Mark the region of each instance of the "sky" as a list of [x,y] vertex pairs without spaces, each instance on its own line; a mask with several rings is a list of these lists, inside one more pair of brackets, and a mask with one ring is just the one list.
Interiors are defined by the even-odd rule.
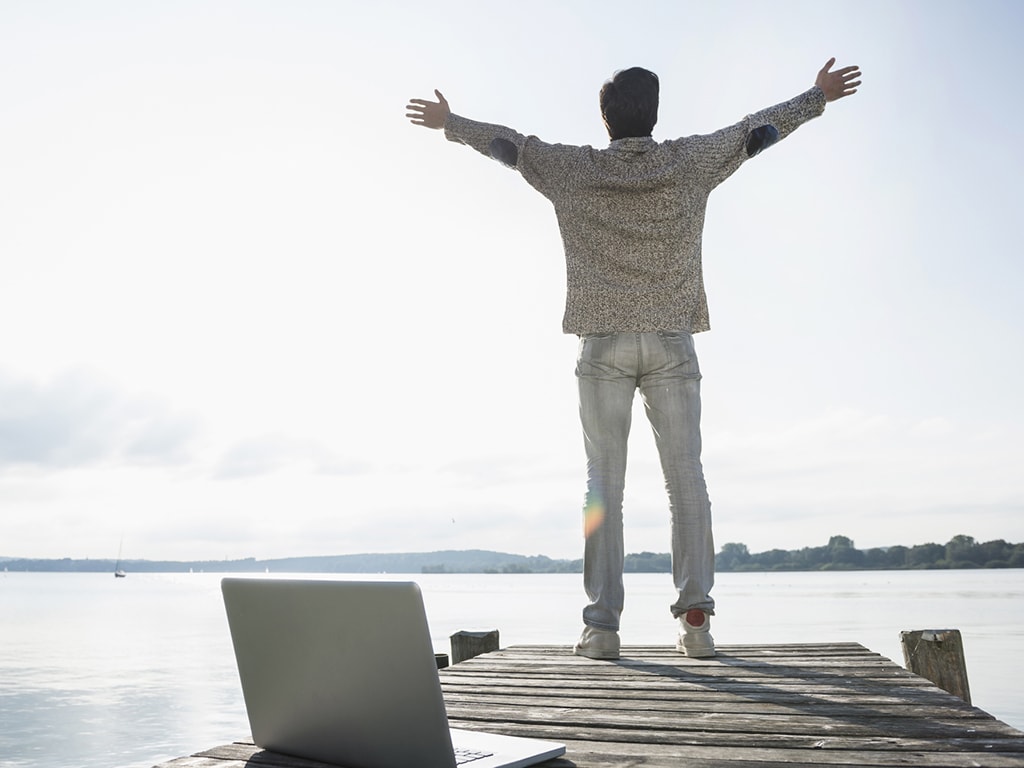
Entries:
[[[833,535],[848,535],[859,548],[947,541],[956,535],[1024,542],[1022,262],[1020,96],[1016,57],[1024,7],[1017,2],[876,1],[855,4],[651,1],[639,9],[603,0],[494,2],[176,0],[5,0],[0,6],[0,556],[101,558],[236,559],[475,548],[580,558],[585,465],[573,373],[578,340],[561,332],[565,267],[552,207],[512,171],[405,119],[405,104],[441,89],[455,112],[563,143],[606,145],[596,99],[600,85],[618,69],[644,65],[661,78],[660,139],[710,132],[808,89],[826,58],[863,68],[863,88],[740,169],[711,195],[702,247],[713,330],[696,337],[703,377],[704,460],[718,545],[742,541],[753,551],[821,546]],[[649,427],[636,399],[625,502],[627,552],[669,551],[667,502]]]

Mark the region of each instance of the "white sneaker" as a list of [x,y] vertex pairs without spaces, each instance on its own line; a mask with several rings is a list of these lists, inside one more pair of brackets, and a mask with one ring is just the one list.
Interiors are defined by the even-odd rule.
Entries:
[[593,659],[612,660],[620,658],[620,639],[617,631],[600,629],[587,625],[584,629],[579,640],[574,646],[573,654]]
[[692,609],[679,617],[680,629],[676,647],[677,651],[694,658],[707,658],[716,656],[714,640],[710,632],[710,616],[699,609]]

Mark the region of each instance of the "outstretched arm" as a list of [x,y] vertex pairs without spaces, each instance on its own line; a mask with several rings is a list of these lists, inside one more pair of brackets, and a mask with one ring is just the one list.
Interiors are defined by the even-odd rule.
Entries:
[[422,99],[411,99],[407,107],[406,117],[414,124],[433,129],[442,129],[450,113],[449,104],[440,91],[435,89],[434,93],[438,100],[435,102]]
[[[833,56],[825,64],[819,72],[816,79],[815,84],[824,94],[826,102],[833,101],[855,93],[860,83],[861,72],[856,65],[844,67],[834,71],[829,71],[836,61]],[[757,128],[750,132],[747,140],[746,151],[748,157],[753,157],[761,151],[775,143],[780,139],[780,134],[775,126],[768,124]]]
[[861,73],[858,66],[854,65],[840,68],[834,71],[829,71],[835,63],[835,57],[831,57],[818,73],[815,83],[825,94],[826,101],[830,102],[854,94],[860,84]]
[[526,137],[507,127],[473,121],[452,113],[449,104],[439,90],[434,90],[437,101],[422,99],[409,99],[406,116],[413,124],[433,129],[444,129],[447,138],[467,145],[480,152],[510,167],[517,167],[520,149],[526,141]]

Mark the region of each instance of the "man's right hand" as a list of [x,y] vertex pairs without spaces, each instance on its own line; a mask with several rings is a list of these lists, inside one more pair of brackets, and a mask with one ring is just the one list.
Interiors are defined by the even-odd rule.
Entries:
[[438,100],[437,102],[420,99],[411,99],[407,107],[406,117],[414,124],[433,129],[439,129],[443,128],[450,112],[449,104],[440,91],[435,89],[434,93]]
[[834,57],[828,60],[818,74],[815,83],[825,94],[826,101],[830,102],[855,93],[860,83],[858,79],[862,75],[857,66],[849,66],[841,68],[833,72],[829,71],[836,61]]

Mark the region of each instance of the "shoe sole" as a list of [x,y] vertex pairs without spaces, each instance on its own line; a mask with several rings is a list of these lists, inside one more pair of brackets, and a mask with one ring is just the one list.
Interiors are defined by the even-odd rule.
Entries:
[[716,649],[681,649],[681,652],[688,657],[695,658],[711,658],[716,656]]
[[699,648],[687,648],[680,643],[677,643],[676,650],[680,653],[692,658],[711,658],[716,656],[716,651],[715,646]]
[[589,650],[574,647],[573,651],[574,655],[588,658],[596,660],[615,660],[620,658],[620,653],[616,651]]

